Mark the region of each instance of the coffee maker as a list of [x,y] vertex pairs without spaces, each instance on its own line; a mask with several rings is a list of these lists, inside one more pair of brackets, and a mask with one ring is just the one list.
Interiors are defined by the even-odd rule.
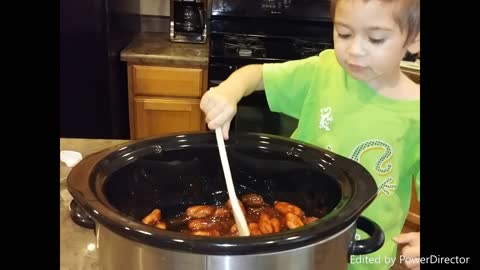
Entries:
[[173,42],[196,43],[206,43],[207,30],[206,21],[206,0],[170,0],[170,40]]

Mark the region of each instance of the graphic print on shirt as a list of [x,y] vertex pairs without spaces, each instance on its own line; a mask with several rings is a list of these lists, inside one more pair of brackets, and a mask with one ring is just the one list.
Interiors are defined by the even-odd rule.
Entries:
[[[382,175],[387,175],[391,172],[392,168],[392,164],[387,161],[393,156],[393,148],[387,143],[381,140],[374,139],[372,140],[364,141],[355,147],[350,157],[354,161],[361,163],[360,161],[363,155],[369,151],[378,150],[382,151],[375,165],[374,169],[377,174]],[[381,192],[388,196],[392,195],[397,188],[397,184],[392,180],[394,179],[390,176],[383,180],[378,188],[380,193]]]
[[325,129],[326,131],[330,131],[330,124],[333,120],[333,117],[331,116],[332,112],[332,108],[330,107],[325,107],[320,109],[320,119],[319,128],[321,129]]

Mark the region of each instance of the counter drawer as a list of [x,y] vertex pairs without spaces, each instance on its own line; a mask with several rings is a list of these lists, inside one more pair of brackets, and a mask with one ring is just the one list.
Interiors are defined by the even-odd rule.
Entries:
[[134,94],[153,96],[165,96],[188,97],[201,97],[202,81],[202,69],[181,68],[150,66],[133,65],[131,71],[133,90]]

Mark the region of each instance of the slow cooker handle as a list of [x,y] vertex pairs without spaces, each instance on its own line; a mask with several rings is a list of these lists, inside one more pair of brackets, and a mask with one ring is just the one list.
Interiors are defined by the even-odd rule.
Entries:
[[351,243],[349,251],[349,255],[360,255],[372,253],[376,251],[382,247],[384,243],[385,239],[384,233],[378,224],[371,220],[365,217],[360,216],[357,221],[357,228],[361,230],[370,235],[370,238],[362,240],[356,241],[355,240]]
[[85,210],[81,208],[79,204],[74,200],[72,200],[70,204],[70,216],[71,218],[76,224],[85,228],[91,229],[95,229],[95,223],[93,219],[89,216]]

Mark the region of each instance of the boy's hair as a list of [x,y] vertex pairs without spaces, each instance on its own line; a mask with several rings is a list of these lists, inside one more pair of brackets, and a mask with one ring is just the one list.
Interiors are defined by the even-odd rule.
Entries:
[[[395,22],[399,25],[400,29],[403,32],[405,28],[407,32],[407,38],[405,42],[406,43],[413,40],[420,31],[420,0],[376,0],[379,1],[388,2],[399,1],[400,8],[398,12],[395,12],[394,17]],[[334,19],[337,2],[342,0],[330,0],[331,4],[330,9],[331,17]],[[371,0],[363,0],[365,3]]]

